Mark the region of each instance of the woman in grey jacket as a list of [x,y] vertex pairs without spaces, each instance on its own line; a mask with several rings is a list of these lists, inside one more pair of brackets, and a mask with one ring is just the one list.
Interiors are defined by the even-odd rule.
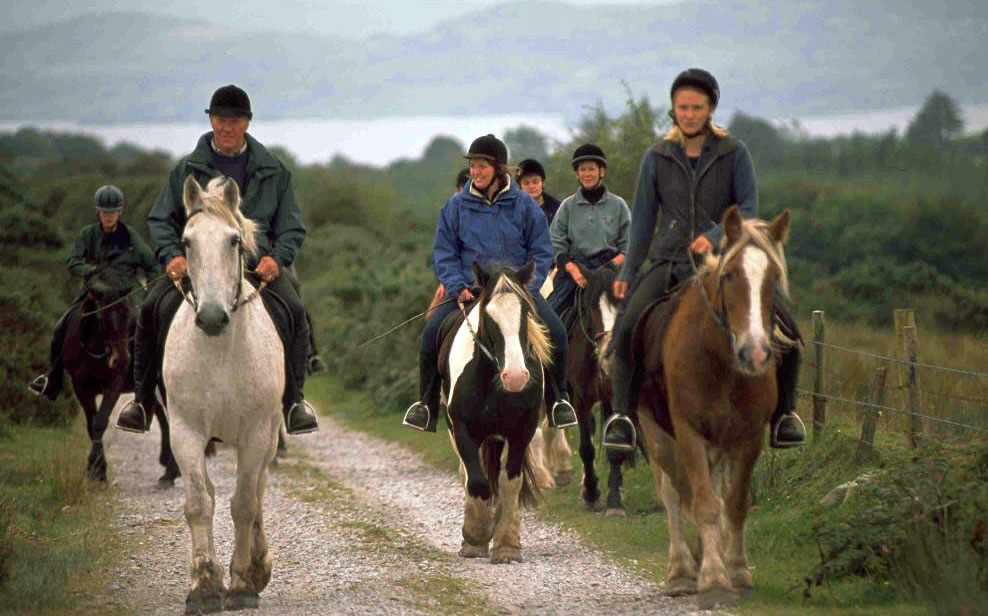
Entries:
[[624,199],[608,191],[603,181],[606,174],[607,160],[603,150],[595,144],[583,144],[575,150],[572,160],[573,168],[581,188],[562,202],[550,227],[554,262],[557,268],[553,292],[547,300],[559,315],[571,305],[576,287],[584,288],[587,283],[577,264],[593,270],[611,261],[619,268],[624,261],[627,250],[630,224],[630,211]]

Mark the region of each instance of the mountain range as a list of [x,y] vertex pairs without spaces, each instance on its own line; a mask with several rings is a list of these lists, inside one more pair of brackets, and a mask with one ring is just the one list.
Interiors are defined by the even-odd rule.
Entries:
[[963,103],[988,103],[988,65],[983,60],[988,31],[988,2],[977,0],[901,0],[893,3],[875,0],[691,0],[663,5],[574,6],[552,1],[534,0],[482,8],[413,34],[339,37],[293,32],[244,30],[229,22],[209,22],[136,12],[91,13],[44,25],[1,32],[0,121],[158,122],[199,119],[212,91],[221,84],[238,83],[251,94],[257,118],[349,118],[537,112],[576,118],[593,104],[616,110],[630,95],[647,95],[658,104],[666,103],[668,85],[679,70],[691,66],[705,67],[718,77],[723,93],[721,107],[769,117],[862,111],[917,105],[936,87]]

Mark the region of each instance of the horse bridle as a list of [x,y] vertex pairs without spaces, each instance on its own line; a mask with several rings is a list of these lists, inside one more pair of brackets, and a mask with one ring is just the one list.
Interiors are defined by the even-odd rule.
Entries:
[[[595,354],[599,351],[599,342],[606,334],[604,330],[594,333],[592,337],[584,327],[583,324],[585,314],[583,310],[582,300],[584,289],[578,286],[577,288],[575,301],[577,309],[577,326],[583,336],[592,346]],[[592,318],[591,325],[592,327]]]
[[[482,342],[469,321],[467,312],[466,312],[464,303],[458,300],[457,303],[462,314],[466,325],[472,337],[475,344],[482,352],[495,366],[499,372],[501,372],[501,368],[496,356]],[[478,319],[482,317],[482,315],[478,314]],[[478,299],[478,311],[479,309],[479,297]]]
[[[244,248],[243,230],[241,227],[238,239],[238,273],[234,301],[230,312],[236,312],[239,308],[252,300],[261,293],[269,283],[263,280],[248,296],[242,298],[243,292],[244,273],[246,269],[246,254]],[[187,303],[192,307],[194,311],[198,311],[198,298],[190,281],[188,291],[183,284],[183,279],[172,281]],[[198,210],[190,214],[186,222],[196,215],[204,210]]]

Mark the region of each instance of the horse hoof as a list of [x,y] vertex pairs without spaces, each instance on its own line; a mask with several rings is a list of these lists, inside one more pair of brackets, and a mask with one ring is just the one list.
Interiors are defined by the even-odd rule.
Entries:
[[466,558],[480,558],[488,556],[488,549],[487,545],[479,546],[464,544],[459,551],[459,556]]
[[491,556],[490,560],[491,564],[509,564],[512,562],[522,562],[523,560],[520,549],[514,548],[502,548],[500,549],[495,549]]
[[572,480],[572,471],[560,471],[555,477],[555,481],[557,486],[561,487],[566,486],[570,484]]
[[616,517],[623,518],[627,516],[626,512],[624,508],[614,507],[610,507],[606,509],[604,516],[609,517]]
[[749,590],[753,587],[753,581],[751,572],[746,568],[744,569],[740,569],[734,572],[731,576],[731,583],[733,588],[738,591]]
[[158,479],[155,487],[159,490],[168,490],[174,488],[175,483],[173,479],[162,477]]
[[212,594],[208,595],[199,593],[191,593],[186,599],[186,606],[185,615],[195,615],[220,612],[223,610],[223,596],[220,594]]
[[224,610],[229,611],[247,609],[255,609],[259,607],[259,596],[256,592],[245,590],[236,590],[228,593],[224,602]]
[[667,581],[663,594],[670,597],[676,597],[695,594],[697,592],[695,579],[687,578],[676,578]]
[[699,609],[704,610],[710,610],[719,607],[731,608],[737,605],[738,599],[738,595],[730,590],[718,587],[703,591],[697,595],[697,604]]

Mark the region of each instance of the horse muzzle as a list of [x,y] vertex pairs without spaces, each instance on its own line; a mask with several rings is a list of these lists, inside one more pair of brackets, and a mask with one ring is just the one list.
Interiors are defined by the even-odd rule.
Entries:
[[521,391],[528,385],[530,378],[530,371],[526,368],[517,369],[507,368],[501,372],[500,376],[501,382],[505,390],[511,393],[517,393]]
[[747,376],[761,376],[771,364],[773,356],[771,347],[767,340],[753,341],[749,339],[736,347],[736,357],[738,361],[740,371]]
[[229,312],[216,303],[202,303],[196,313],[195,324],[208,336],[216,336],[221,334],[230,320]]

